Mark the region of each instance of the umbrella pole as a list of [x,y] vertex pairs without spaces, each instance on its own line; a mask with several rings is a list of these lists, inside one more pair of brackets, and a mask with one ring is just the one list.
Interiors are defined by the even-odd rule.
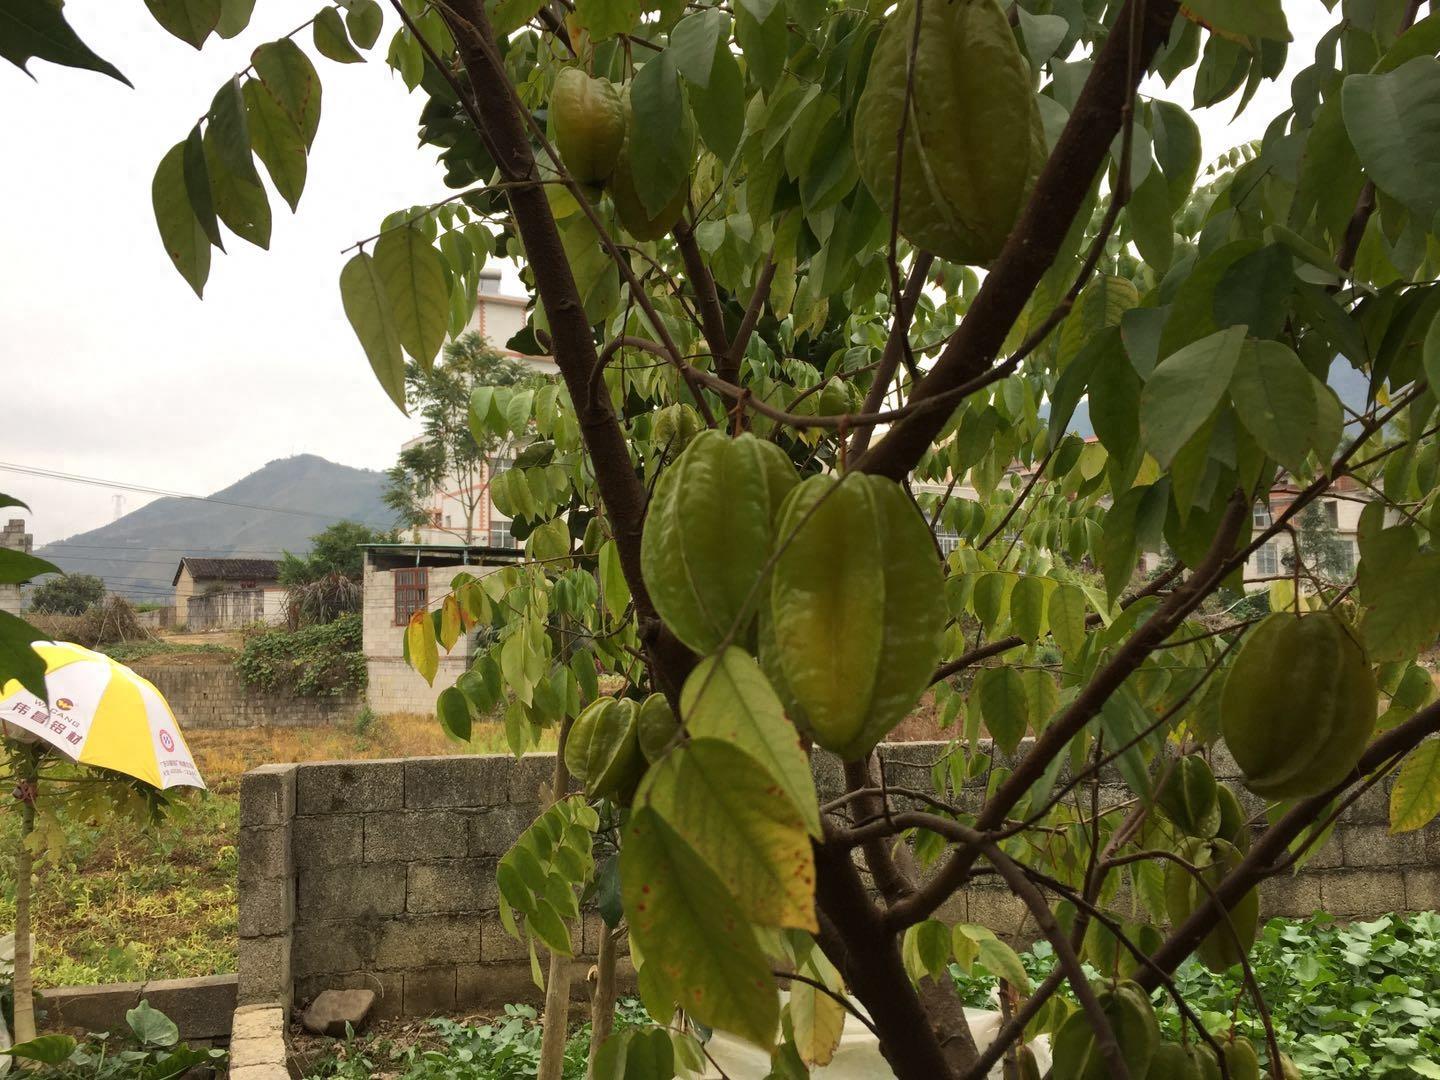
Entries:
[[25,747],[20,756],[18,769],[20,782],[15,795],[20,803],[21,824],[18,848],[16,852],[16,920],[13,987],[14,1039],[16,1043],[26,1042],[36,1037],[33,990],[31,917],[33,856],[27,842],[34,828],[38,773],[36,757],[33,747]]

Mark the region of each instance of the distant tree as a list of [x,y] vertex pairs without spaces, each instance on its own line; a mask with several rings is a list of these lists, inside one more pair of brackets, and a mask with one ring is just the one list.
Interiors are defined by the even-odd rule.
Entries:
[[394,539],[393,532],[378,530],[358,522],[343,519],[311,537],[311,549],[306,555],[296,555],[287,551],[282,556],[278,579],[282,585],[295,586],[306,584],[334,575],[340,575],[353,581],[359,581],[363,571],[363,559],[360,545],[386,542]]
[[[1304,571],[1318,580],[1328,583],[1348,581],[1354,572],[1353,560],[1344,540],[1329,522],[1319,503],[1312,503],[1297,516],[1294,536]],[[1294,552],[1286,552],[1282,557],[1282,565],[1289,571],[1294,571]]]
[[522,363],[499,354],[477,333],[471,331],[445,346],[442,360],[429,369],[411,362],[406,368],[406,387],[408,408],[423,421],[423,441],[403,450],[389,473],[384,499],[404,528],[431,524],[430,509],[436,489],[453,482],[465,521],[455,534],[466,543],[473,542],[476,514],[485,494],[485,462],[502,450],[501,440],[489,436],[482,445],[476,442],[469,424],[469,405],[473,391],[480,386],[517,386],[546,379]]
[[106,590],[105,583],[100,577],[86,574],[69,574],[51,578],[34,587],[29,601],[33,611],[40,613],[70,615],[83,615],[91,605],[99,602],[104,598]]

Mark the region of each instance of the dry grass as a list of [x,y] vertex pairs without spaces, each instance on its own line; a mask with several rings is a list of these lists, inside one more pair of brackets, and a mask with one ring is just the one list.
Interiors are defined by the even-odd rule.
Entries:
[[[191,731],[186,736],[211,792],[181,799],[174,819],[146,835],[67,824],[67,844],[59,859],[40,868],[36,885],[37,983],[50,986],[195,976],[235,970],[236,859],[239,778],[245,771],[263,763],[505,752],[503,728],[498,725],[477,725],[471,745],[448,741],[433,717],[410,714],[377,717],[364,713],[353,725],[321,729],[268,728]],[[0,862],[0,925],[13,925],[13,881],[9,859]],[[7,852],[14,848],[15,814],[0,816],[0,843]]]

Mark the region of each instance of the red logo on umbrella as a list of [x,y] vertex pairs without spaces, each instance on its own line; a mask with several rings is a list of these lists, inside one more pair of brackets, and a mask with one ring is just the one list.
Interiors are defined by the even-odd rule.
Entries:
[[174,740],[171,735],[167,730],[161,729],[158,734],[158,738],[161,745],[166,752],[173,752],[175,748]]

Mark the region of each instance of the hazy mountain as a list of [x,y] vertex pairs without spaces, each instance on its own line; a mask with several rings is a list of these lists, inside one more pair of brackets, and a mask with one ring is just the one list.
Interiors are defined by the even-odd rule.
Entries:
[[384,473],[342,466],[311,454],[274,460],[235,483],[203,499],[163,497],[100,528],[43,546],[36,553],[71,572],[95,574],[105,579],[110,589],[136,599],[164,602],[172,595],[171,581],[181,555],[277,557],[285,550],[299,553],[308,549],[310,537],[336,521],[349,519],[384,528],[393,527],[393,514],[381,503]]

